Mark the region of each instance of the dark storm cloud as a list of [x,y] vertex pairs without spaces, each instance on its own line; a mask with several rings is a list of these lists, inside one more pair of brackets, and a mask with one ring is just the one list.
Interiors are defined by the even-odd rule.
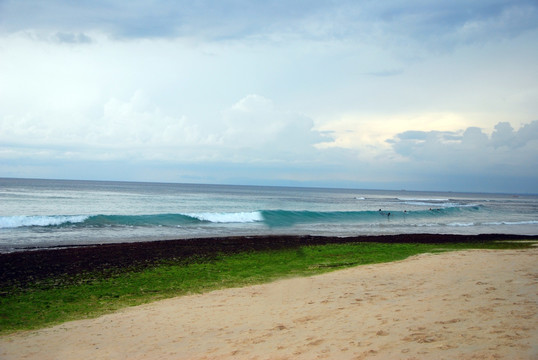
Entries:
[[399,134],[387,141],[392,145],[395,152],[416,161],[435,161],[441,164],[450,164],[454,166],[470,166],[480,170],[485,166],[490,167],[495,164],[528,165],[523,172],[531,172],[538,177],[538,160],[536,156],[538,149],[538,121],[534,121],[523,126],[516,132],[508,122],[502,122],[497,124],[493,133],[489,136],[478,127],[470,127],[461,133],[434,131],[407,131]]
[[120,38],[173,37],[183,36],[216,39],[241,38],[280,32],[319,37],[368,37],[371,32],[380,37],[385,33],[396,33],[417,39],[444,42],[479,41],[492,37],[514,36],[527,30],[537,28],[538,4],[534,1],[453,1],[449,2],[395,1],[376,2],[372,1],[199,1],[126,1],[8,0],[0,2],[0,30],[10,32],[31,29],[67,32],[101,31]]
[[101,30],[114,36],[129,38],[191,36],[206,35],[212,37],[240,37],[245,34],[257,33],[271,24],[302,16],[323,7],[323,2],[300,1],[291,3],[280,1],[266,1],[262,2],[242,1],[131,1],[71,1],[55,0],[47,1],[31,0],[13,1],[7,0],[0,4],[1,29],[8,32],[29,29],[60,29],[64,31],[76,30]]

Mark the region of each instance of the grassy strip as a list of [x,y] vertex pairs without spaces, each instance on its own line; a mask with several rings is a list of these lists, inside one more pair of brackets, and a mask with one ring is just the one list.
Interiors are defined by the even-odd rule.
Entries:
[[531,244],[516,242],[487,242],[489,243],[425,244],[403,244],[359,243],[306,246],[295,249],[249,252],[223,256],[187,264],[164,263],[142,271],[126,271],[109,278],[101,278],[91,273],[81,275],[79,283],[45,288],[37,284],[22,291],[11,291],[0,298],[0,334],[21,330],[39,328],[71,320],[94,317],[122,308],[176,296],[204,292],[221,288],[243,286],[271,281],[279,278],[312,275],[352,266],[400,260],[420,253],[482,248],[493,249],[513,249],[528,248]]

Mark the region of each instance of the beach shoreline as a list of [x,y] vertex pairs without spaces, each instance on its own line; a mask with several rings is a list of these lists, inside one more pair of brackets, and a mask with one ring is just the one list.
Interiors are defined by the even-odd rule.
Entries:
[[472,250],[435,254],[421,254],[402,261],[361,266],[310,277],[281,280],[266,284],[213,291],[205,294],[179,297],[126,309],[94,319],[74,321],[42,330],[22,332],[0,337],[0,356],[4,359],[65,359],[82,358],[105,359],[258,359],[380,359],[389,358],[412,359],[532,359],[538,357],[538,260],[538,249],[519,250]]

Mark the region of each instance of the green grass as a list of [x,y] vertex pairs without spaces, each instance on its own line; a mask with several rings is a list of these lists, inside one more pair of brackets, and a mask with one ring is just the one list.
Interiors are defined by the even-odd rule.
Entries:
[[[0,297],[0,334],[6,334],[14,331],[39,328],[56,324],[70,320],[94,317],[126,307],[171,297],[196,293],[201,293],[220,288],[237,287],[266,282],[281,278],[313,275],[348,267],[360,265],[400,260],[421,253],[483,248],[492,249],[509,249],[528,248],[530,243],[506,242],[488,242],[490,243],[452,244],[404,244],[358,243],[331,245],[305,246],[297,249],[253,252],[224,256],[188,264],[163,264],[140,271],[126,271],[107,278],[91,273],[76,277],[79,283],[59,286],[45,286],[41,283],[22,290],[9,289],[6,295]],[[49,284],[53,284],[55,279],[50,279]]]

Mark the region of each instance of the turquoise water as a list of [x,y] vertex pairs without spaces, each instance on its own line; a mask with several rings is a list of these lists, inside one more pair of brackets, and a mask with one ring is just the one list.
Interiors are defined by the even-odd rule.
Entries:
[[115,242],[239,235],[276,234],[303,234],[341,236],[410,233],[435,233],[476,234],[483,233],[538,234],[538,197],[534,195],[485,194],[367,190],[274,187],[79,181],[12,179],[0,179],[0,252],[29,248]]

